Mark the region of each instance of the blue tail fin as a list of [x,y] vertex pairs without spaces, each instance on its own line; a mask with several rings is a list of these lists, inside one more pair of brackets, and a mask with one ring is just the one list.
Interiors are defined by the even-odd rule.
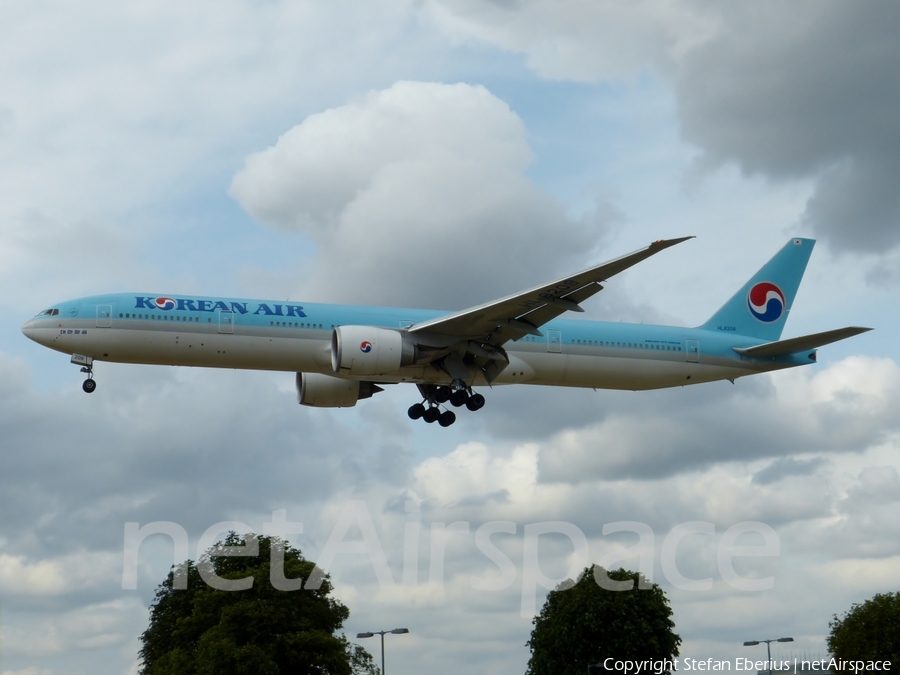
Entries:
[[779,339],[815,243],[813,239],[792,239],[767,263],[717,312],[700,328],[708,330],[725,331],[771,341]]

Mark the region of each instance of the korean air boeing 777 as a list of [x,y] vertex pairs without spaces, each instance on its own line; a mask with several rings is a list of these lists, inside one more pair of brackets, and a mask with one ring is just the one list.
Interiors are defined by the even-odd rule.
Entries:
[[97,388],[93,375],[94,361],[287,371],[295,372],[299,404],[320,407],[348,407],[383,390],[381,384],[416,383],[423,400],[409,407],[409,417],[449,427],[457,417],[446,404],[478,411],[486,401],[473,387],[515,383],[592,388],[639,390],[673,387],[745,376],[813,363],[818,347],[870,330],[855,326],[782,340],[780,336],[815,242],[810,239],[792,239],[704,324],[696,328],[561,319],[568,312],[582,312],[581,303],[602,289],[602,283],[639,262],[690,237],[655,242],[636,252],[532,289],[458,312],[134,293],[87,297],[54,305],[23,325],[23,333],[38,343],[69,355],[87,376],[82,388],[89,393]]

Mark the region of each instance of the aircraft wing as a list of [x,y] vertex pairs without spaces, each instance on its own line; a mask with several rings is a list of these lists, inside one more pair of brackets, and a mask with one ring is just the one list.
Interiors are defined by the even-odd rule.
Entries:
[[646,247],[624,256],[550,283],[452,314],[416,324],[409,329],[409,334],[433,334],[460,339],[468,339],[498,347],[509,340],[518,339],[527,334],[542,336],[539,327],[567,311],[584,311],[578,304],[603,289],[600,283],[663,250],[694,237],[683,237],[675,239],[656,241]]
[[756,357],[771,357],[782,356],[810,350],[872,330],[871,328],[861,327],[847,327],[794,338],[771,342],[747,348],[736,347],[732,349],[739,354]]

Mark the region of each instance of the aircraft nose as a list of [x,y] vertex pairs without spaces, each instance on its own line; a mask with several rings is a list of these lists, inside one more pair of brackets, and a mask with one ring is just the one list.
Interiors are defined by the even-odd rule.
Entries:
[[21,330],[24,335],[30,339],[35,340],[35,335],[34,320],[29,320],[22,326]]

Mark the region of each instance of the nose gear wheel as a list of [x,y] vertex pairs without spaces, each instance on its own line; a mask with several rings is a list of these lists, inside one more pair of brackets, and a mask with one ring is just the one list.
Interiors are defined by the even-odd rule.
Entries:
[[93,373],[92,360],[80,369],[81,372],[87,374],[87,379],[82,383],[82,388],[85,393],[92,393],[97,389],[97,384],[93,377]]

